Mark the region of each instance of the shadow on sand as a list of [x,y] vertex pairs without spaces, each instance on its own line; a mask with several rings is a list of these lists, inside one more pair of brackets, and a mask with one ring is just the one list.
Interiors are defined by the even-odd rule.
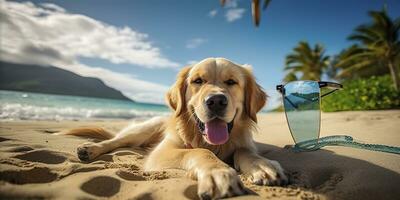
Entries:
[[[269,159],[276,160],[281,163],[282,167],[290,174],[291,184],[307,189],[315,193],[321,194],[329,199],[398,199],[400,196],[399,184],[400,186],[400,174],[396,172],[367,161],[336,154],[335,152],[322,149],[311,152],[294,152],[289,148],[282,148],[275,146],[262,143],[256,143],[261,155]],[[398,159],[398,155],[385,153],[368,151],[371,155],[376,154],[382,154],[374,157],[383,157]]]

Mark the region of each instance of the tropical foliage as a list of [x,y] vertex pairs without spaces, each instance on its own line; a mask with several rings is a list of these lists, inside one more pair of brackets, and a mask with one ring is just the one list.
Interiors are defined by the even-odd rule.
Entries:
[[400,86],[399,72],[400,42],[399,38],[400,18],[397,18],[393,20],[388,16],[386,10],[381,11],[370,11],[369,15],[372,19],[371,23],[360,25],[354,31],[348,38],[349,40],[357,42],[356,44],[346,49],[339,54],[335,67],[340,70],[336,76],[339,79],[343,79],[363,77],[368,77],[372,75],[381,75],[390,72],[396,90],[399,90]]
[[400,92],[395,90],[389,75],[379,77],[373,76],[369,78],[350,80],[344,81],[343,84],[345,89],[337,92],[331,95],[326,96],[322,98],[322,110],[326,112],[336,111],[359,110],[394,109],[392,108],[399,109],[400,107]]
[[313,48],[305,41],[302,41],[294,48],[292,53],[286,56],[285,65],[285,71],[288,73],[284,79],[285,82],[296,80],[320,80],[321,76],[328,67],[329,65],[329,56],[326,56],[324,47],[320,44],[316,44]]

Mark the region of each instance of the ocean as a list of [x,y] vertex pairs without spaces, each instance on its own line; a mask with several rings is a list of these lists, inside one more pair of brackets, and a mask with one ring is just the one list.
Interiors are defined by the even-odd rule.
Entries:
[[8,91],[0,90],[0,120],[85,120],[95,120],[118,119],[126,119],[143,118],[160,115],[168,115],[170,112],[166,106],[153,104],[130,102],[132,101],[117,100],[75,96],[59,95],[43,94],[26,92]]

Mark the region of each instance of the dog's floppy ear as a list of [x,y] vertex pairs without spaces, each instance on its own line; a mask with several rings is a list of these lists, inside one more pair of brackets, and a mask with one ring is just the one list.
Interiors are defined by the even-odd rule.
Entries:
[[257,122],[257,118],[256,114],[263,108],[266,102],[268,96],[267,95],[263,90],[261,86],[256,83],[255,78],[252,73],[252,71],[249,67],[245,67],[244,69],[246,75],[245,96],[245,111],[248,116],[255,122]]
[[174,84],[167,93],[166,95],[166,99],[168,106],[174,110],[175,110],[175,115],[178,116],[186,109],[186,103],[185,96],[187,85],[186,81],[189,71],[191,67],[185,67],[178,73],[176,82]]

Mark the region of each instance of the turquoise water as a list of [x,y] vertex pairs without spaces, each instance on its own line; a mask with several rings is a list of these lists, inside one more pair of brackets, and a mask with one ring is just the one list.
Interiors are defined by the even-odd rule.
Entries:
[[8,91],[0,90],[0,119],[5,120],[65,120],[118,119],[128,119],[144,117],[149,117],[159,115],[167,115],[170,111],[166,106],[153,104],[140,103],[136,103],[128,101],[74,96],[44,94],[24,92]]

